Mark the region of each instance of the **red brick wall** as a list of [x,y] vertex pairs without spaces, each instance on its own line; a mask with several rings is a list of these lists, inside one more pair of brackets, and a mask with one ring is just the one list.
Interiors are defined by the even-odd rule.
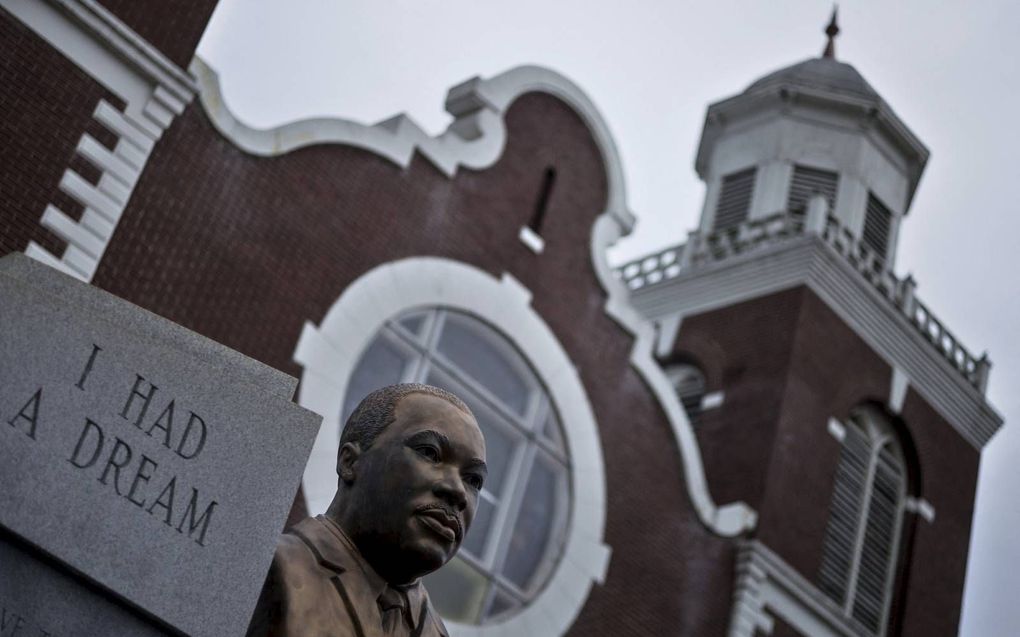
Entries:
[[[869,401],[887,404],[891,382],[891,368],[813,293],[806,295],[784,403],[783,416],[769,474],[769,494],[763,506],[758,536],[813,582],[817,577],[839,444],[825,429],[829,417],[845,418],[853,407]],[[900,616],[894,625],[902,634],[930,637],[957,635],[980,455],[914,391],[909,391],[898,424],[905,427],[907,457],[917,455],[921,483],[913,485],[914,492],[931,501],[937,511],[934,525],[907,513],[901,541],[901,587],[894,594],[893,608]]]
[[0,212],[0,256],[25,249],[31,239],[58,256],[62,254],[65,243],[38,224],[47,204],[52,203],[74,219],[80,218],[82,207],[57,189],[64,170],[71,167],[95,184],[100,172],[74,153],[81,134],[88,132],[101,142],[112,146],[116,138],[90,117],[101,97],[119,108],[124,104],[4,9],[0,9],[0,40],[3,44],[3,53],[0,57],[0,113]]
[[218,0],[98,0],[102,5],[181,68],[187,69]]
[[935,520],[929,523],[915,516],[915,536],[911,548],[909,568],[904,574],[900,598],[904,617],[902,635],[906,637],[922,637],[942,635],[956,635],[959,623],[980,457],[978,453],[958,436],[932,408],[914,390],[909,390],[902,413],[915,442],[921,470],[920,496],[930,501],[935,509]]
[[[810,581],[817,581],[840,443],[826,430],[829,417],[846,418],[853,407],[869,402],[888,404],[892,371],[888,364],[809,289],[802,287],[683,319],[674,355],[694,357],[706,371],[708,391],[725,390],[725,404],[702,415],[697,431],[704,455],[710,487],[719,503],[741,498],[755,506],[760,516],[756,536]],[[894,590],[892,635],[936,637],[957,634],[979,460],[979,454],[912,389],[895,424],[905,429],[907,456],[916,456],[919,477],[913,491],[932,502],[937,512],[933,525],[907,513],[901,541],[899,579]]]
[[[508,270],[533,292],[533,305],[556,334],[578,368],[600,425],[608,479],[607,543],[614,549],[606,584],[595,588],[571,635],[724,635],[728,623],[733,562],[732,544],[710,534],[697,520],[688,501],[675,442],[659,406],[627,362],[632,340],[603,312],[605,297],[594,276],[589,249],[592,223],[605,204],[606,182],[600,156],[585,126],[569,108],[550,96],[533,94],[520,98],[507,113],[508,141],[502,158],[487,171],[463,170],[450,180],[419,155],[404,169],[365,151],[337,146],[315,146],[270,159],[246,156],[215,133],[196,104],[176,120],[154,152],[96,276],[96,284],[291,374],[301,372],[291,359],[303,322],[318,322],[346,286],[379,263],[411,256],[438,255],[476,265],[496,275]],[[539,256],[516,239],[520,227],[529,221],[547,166],[558,171],[542,232],[547,247]]]
[[814,581],[821,562],[821,548],[826,526],[833,479],[839,453],[839,442],[826,430],[829,417],[846,418],[853,407],[867,401],[887,403],[891,381],[891,371],[887,364],[872,350],[816,296],[804,287],[803,300],[797,322],[797,334],[788,369],[776,439],[769,462],[766,494],[760,513],[759,538],[809,580]]
[[744,501],[757,510],[766,487],[766,472],[778,421],[803,293],[803,289],[796,289],[683,319],[671,358],[678,359],[689,358],[702,368],[706,376],[706,392],[724,390],[724,402],[719,408],[703,411],[695,429],[703,456],[708,482],[714,499],[720,503]]

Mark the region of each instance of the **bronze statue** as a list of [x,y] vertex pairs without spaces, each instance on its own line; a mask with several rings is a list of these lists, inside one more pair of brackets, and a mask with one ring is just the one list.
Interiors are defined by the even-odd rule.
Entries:
[[385,636],[432,637],[448,635],[419,578],[441,567],[455,555],[471,523],[486,473],[484,440],[473,414],[460,399],[446,391],[423,384],[403,384],[383,388],[368,395],[349,417],[341,438],[337,465],[338,489],[326,513],[300,522],[282,536],[248,632],[249,636],[366,637]]

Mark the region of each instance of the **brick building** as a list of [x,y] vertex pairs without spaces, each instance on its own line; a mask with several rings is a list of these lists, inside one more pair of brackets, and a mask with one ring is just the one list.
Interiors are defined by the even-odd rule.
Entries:
[[710,105],[695,166],[708,187],[701,224],[684,243],[613,271],[604,252],[633,225],[614,142],[595,105],[567,78],[534,66],[454,86],[446,102],[455,123],[433,138],[402,116],[368,127],[338,119],[305,120],[270,131],[249,129],[224,107],[215,73],[192,55],[216,2],[166,8],[109,0],[0,0],[4,48],[0,166],[0,254],[18,250],[302,379],[297,400],[325,417],[291,519],[322,510],[335,487],[334,458],[342,420],[363,393],[380,384],[415,379],[449,387],[470,403],[487,435],[492,472],[462,554],[427,583],[455,635],[917,635],[951,635],[957,632],[980,450],[1003,422],[983,397],[989,364],[969,353],[915,296],[913,282],[893,275],[898,231],[929,152],[853,67],[826,54],[763,77],[735,97]]

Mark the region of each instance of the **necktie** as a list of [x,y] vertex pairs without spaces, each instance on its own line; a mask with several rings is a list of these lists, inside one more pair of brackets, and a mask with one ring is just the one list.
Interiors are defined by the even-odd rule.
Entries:
[[[382,619],[383,628],[386,635],[398,635],[407,634],[413,627],[409,612],[406,596],[400,591],[391,587],[387,586],[377,599]],[[402,624],[406,625],[405,629]]]

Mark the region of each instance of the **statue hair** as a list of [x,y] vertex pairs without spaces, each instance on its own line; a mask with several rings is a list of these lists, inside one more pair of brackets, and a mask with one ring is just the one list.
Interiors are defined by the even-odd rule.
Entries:
[[383,387],[368,394],[357,406],[347,420],[340,439],[340,447],[349,442],[358,443],[363,452],[368,450],[382,431],[395,420],[395,410],[400,400],[411,394],[421,394],[433,396],[446,400],[465,413],[474,417],[471,411],[461,399],[444,389],[420,383],[405,383]]

